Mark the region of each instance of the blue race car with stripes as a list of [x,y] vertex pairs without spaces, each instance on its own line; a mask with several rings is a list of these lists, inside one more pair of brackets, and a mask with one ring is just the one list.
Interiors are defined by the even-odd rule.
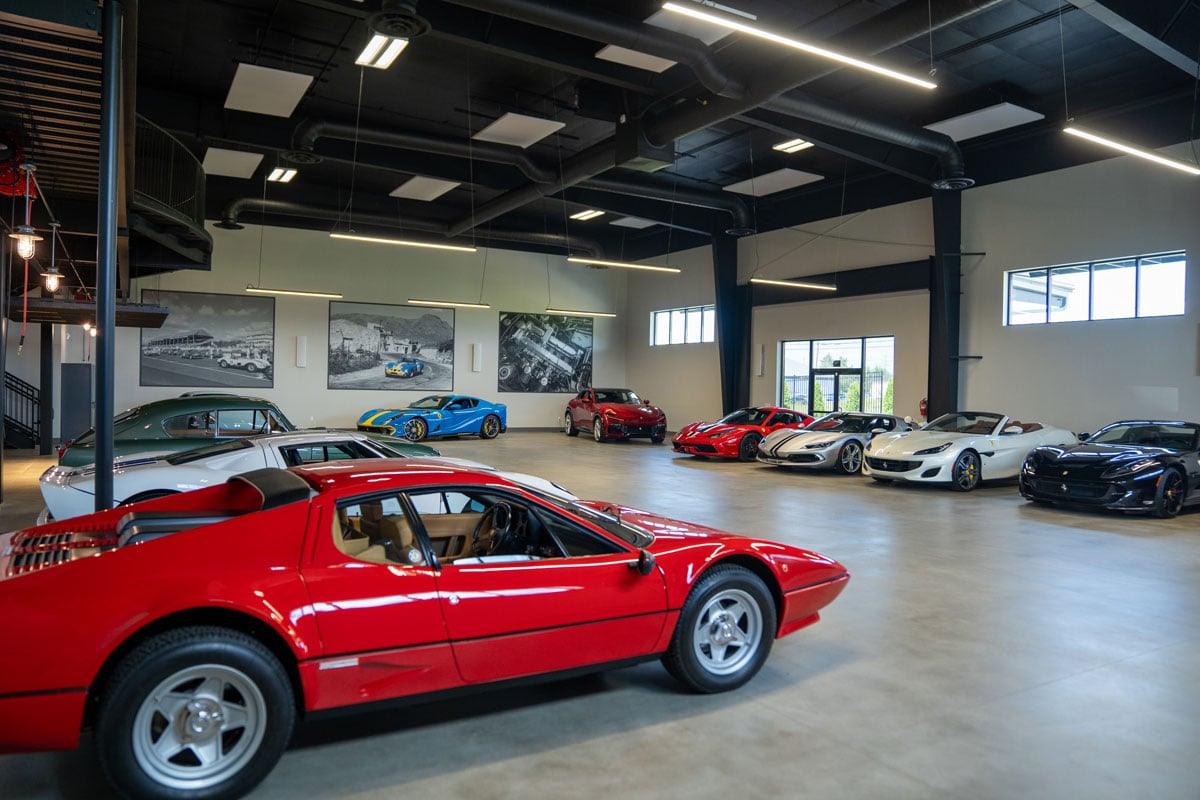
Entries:
[[505,404],[494,403],[475,397],[445,394],[425,396],[404,409],[374,409],[362,414],[357,423],[357,429],[406,439],[415,442],[430,437],[461,435],[476,435],[484,439],[492,439],[507,429],[507,408]]

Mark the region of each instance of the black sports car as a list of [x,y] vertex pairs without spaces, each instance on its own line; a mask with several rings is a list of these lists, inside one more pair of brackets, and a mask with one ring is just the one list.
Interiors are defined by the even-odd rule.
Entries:
[[1109,425],[1088,436],[1081,435],[1083,443],[1066,447],[1046,446],[1036,448],[1026,458],[1019,477],[1021,495],[1031,500],[1126,511],[1152,512],[1160,517],[1173,517],[1187,504],[1200,501],[1200,458],[1200,424],[1180,421],[1121,421]]

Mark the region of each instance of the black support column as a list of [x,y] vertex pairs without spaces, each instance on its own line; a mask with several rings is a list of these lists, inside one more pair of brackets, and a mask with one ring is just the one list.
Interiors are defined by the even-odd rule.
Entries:
[[53,398],[53,369],[54,365],[53,354],[53,324],[44,321],[40,326],[40,359],[39,396],[40,400],[39,417],[39,430],[40,434],[39,455],[50,455],[52,451],[53,425],[54,421]]
[[105,510],[113,506],[113,478],[112,463],[114,451],[113,428],[115,379],[115,321],[118,219],[118,153],[120,142],[120,92],[123,1],[106,0],[103,12],[103,61],[102,72],[97,260],[97,314],[95,416],[95,510]]
[[751,298],[749,285],[738,286],[738,267],[737,238],[722,232],[713,233],[712,247],[715,288],[716,339],[719,355],[723,413],[749,405],[751,358]]
[[927,418],[931,420],[940,415],[958,409],[959,401],[960,312],[961,296],[961,191],[935,189],[932,194],[933,226],[935,254],[931,261],[929,325],[928,406]]

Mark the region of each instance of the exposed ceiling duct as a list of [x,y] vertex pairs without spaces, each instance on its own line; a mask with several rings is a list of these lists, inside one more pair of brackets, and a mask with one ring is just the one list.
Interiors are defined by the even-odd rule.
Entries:
[[[326,121],[305,121],[298,126],[293,135],[293,146],[308,161],[318,157],[312,150],[320,138],[332,138],[413,150],[433,154],[485,161],[513,166],[535,183],[548,185],[551,189],[559,188],[560,178],[557,170],[538,162],[522,150],[508,146],[485,142],[466,142],[412,132],[362,127]],[[713,192],[669,185],[647,178],[636,179],[613,175],[579,181],[577,186],[618,194],[684,204],[724,212],[732,217],[731,232],[741,235],[753,232],[749,209],[742,199],[724,192]]]
[[574,5],[570,8],[549,5],[541,0],[447,0],[452,4],[486,12],[632,50],[685,64],[708,90],[720,96],[740,99],[746,92],[740,80],[729,74],[719,65],[710,49],[692,37],[644,24],[631,24],[628,18],[590,10]]
[[[762,105],[781,94],[831,72],[826,64],[815,65],[811,59],[781,58],[779,68],[756,75],[743,97],[736,99],[719,97],[706,104],[678,106],[651,120],[645,130],[652,142],[664,144]],[[996,0],[908,0],[850,29],[830,42],[830,47],[846,52],[873,55],[904,43],[929,31],[962,19],[1000,2]],[[509,192],[479,207],[470,215],[450,224],[450,235],[458,235],[473,227],[513,211],[554,190],[541,185],[532,184]],[[574,185],[609,169],[616,164],[616,140],[611,138],[577,154],[563,164],[560,186]],[[510,0],[487,0],[496,13],[505,14]],[[581,31],[588,22],[586,17],[575,15],[576,28]],[[472,6],[481,0],[448,0],[453,3]],[[603,42],[603,30],[596,30],[591,36]],[[526,2],[519,0],[517,13],[524,13]],[[576,12],[572,9],[559,11],[570,16]]]
[[[236,230],[243,227],[239,219],[244,212],[256,212],[336,222],[347,219],[344,209],[318,206],[260,197],[243,197],[228,203],[221,212],[221,221],[215,224],[220,228]],[[569,253],[599,257],[604,255],[603,248],[595,241],[582,236],[543,232],[501,229],[489,226],[486,232],[488,239],[514,243],[565,248]],[[434,221],[406,218],[402,222],[393,215],[355,212],[354,221],[402,233],[415,232],[445,237],[448,243],[469,244],[470,240],[456,240],[447,234],[447,225]]]

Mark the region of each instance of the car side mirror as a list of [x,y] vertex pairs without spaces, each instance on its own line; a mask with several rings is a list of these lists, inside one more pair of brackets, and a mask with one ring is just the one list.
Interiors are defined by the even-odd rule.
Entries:
[[1002,432],[1004,434],[1020,434],[1024,432],[1024,428],[1020,426],[1016,425],[1011,425],[1004,428]]
[[879,427],[870,429],[870,434],[874,436],[875,435],[886,433],[887,429]]
[[1077,438],[1081,441],[1085,441],[1092,435],[1088,431],[1079,433]]
[[642,576],[647,576],[651,574],[656,567],[656,559],[654,555],[643,548],[639,553],[637,561],[628,563],[629,568],[635,570]]
[[651,402],[647,399],[643,399],[643,404],[647,405],[651,405]]

